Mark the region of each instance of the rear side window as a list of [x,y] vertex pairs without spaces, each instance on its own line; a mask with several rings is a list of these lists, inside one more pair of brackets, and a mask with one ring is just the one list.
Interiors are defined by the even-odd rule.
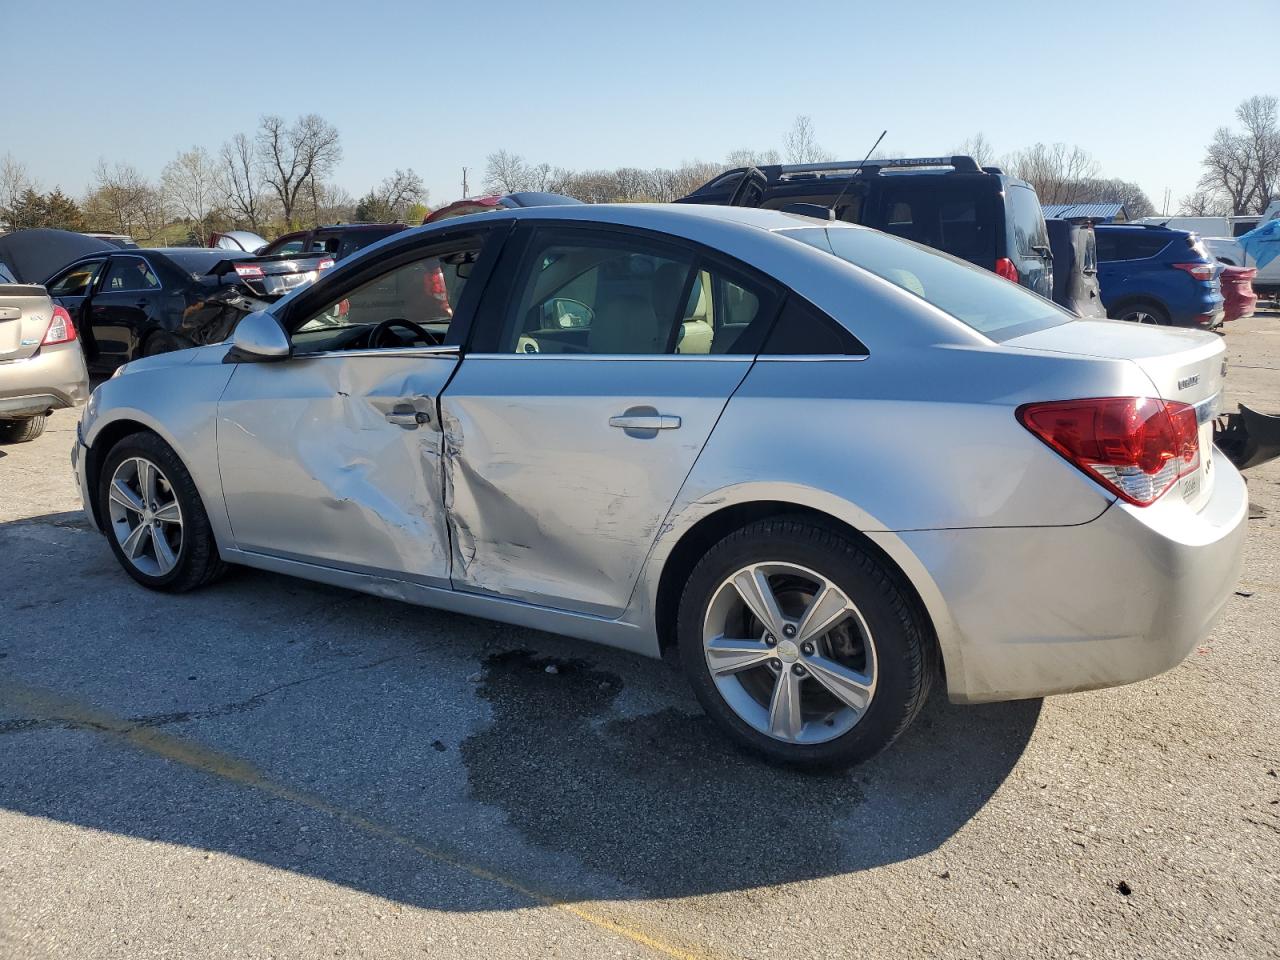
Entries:
[[869,352],[854,336],[828,315],[794,293],[789,295],[761,352],[762,355],[851,355],[864,356]]
[[896,236],[941,250],[984,267],[992,267],[996,258],[996,195],[986,183],[975,181],[952,181],[929,175],[896,175],[875,184],[879,192],[878,202],[868,202],[860,214],[862,222]]
[[160,281],[150,266],[145,260],[135,257],[117,257],[111,259],[101,291],[105,293],[157,289],[161,287]]
[[1010,223],[1015,249],[1018,255],[1024,257],[1032,257],[1040,255],[1036,247],[1043,249],[1050,246],[1041,206],[1034,190],[1011,183],[1006,191],[1010,216]]
[[1159,232],[1116,232],[1097,230],[1096,235],[1097,259],[1101,262],[1110,262],[1146,259],[1154,256],[1164,249],[1170,242],[1170,235]]
[[1001,340],[1065,322],[1072,316],[1050,302],[990,272],[875,231],[852,228],[805,228],[785,231],[785,235],[830,253],[884,279],[932,304],[973,329],[995,340]]

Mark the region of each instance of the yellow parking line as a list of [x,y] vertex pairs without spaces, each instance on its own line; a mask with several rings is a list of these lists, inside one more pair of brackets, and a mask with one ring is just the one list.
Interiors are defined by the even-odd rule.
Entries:
[[320,812],[368,835],[387,840],[431,860],[465,871],[472,876],[501,886],[541,905],[564,911],[597,928],[622,937],[665,956],[685,960],[707,960],[706,955],[678,947],[628,925],[617,922],[587,908],[546,895],[514,879],[466,861],[446,851],[429,847],[390,827],[314,795],[271,780],[247,762],[227,754],[112,715],[57,692],[0,679],[0,703],[19,708],[34,719],[68,723],[107,734],[154,755]]

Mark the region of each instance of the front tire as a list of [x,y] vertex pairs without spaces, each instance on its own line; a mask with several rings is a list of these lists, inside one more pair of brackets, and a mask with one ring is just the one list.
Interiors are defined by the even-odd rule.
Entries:
[[867,549],[832,526],[801,519],[777,519],[755,522],[728,535],[709,550],[692,572],[680,602],[677,625],[678,646],[685,672],[705,712],[736,742],[774,762],[801,767],[843,767],[864,761],[886,747],[908,727],[926,700],[936,668],[936,648],[927,619],[898,577]]
[[120,440],[107,455],[98,484],[97,505],[112,549],[125,571],[144,587],[167,592],[184,592],[216,580],[227,568],[219,556],[208,518],[191,476],[174,451],[154,433],[134,433]]
[[43,434],[46,426],[47,415],[40,415],[16,420],[0,420],[0,444],[12,444],[28,442],[36,439]]

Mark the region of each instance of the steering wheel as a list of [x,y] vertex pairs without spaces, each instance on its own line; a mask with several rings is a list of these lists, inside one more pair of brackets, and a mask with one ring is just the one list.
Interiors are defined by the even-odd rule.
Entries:
[[384,343],[389,330],[397,327],[412,333],[415,341],[419,341],[424,345],[431,345],[435,343],[435,337],[424,328],[415,322],[400,318],[391,318],[379,322],[369,333],[367,337],[367,344],[370,349],[385,347],[401,347],[405,344],[397,337],[395,343]]

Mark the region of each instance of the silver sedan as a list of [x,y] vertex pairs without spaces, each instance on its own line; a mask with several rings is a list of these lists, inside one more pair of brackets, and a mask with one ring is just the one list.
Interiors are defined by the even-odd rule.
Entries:
[[1210,334],[1083,320],[992,274],[877,231],[758,209],[630,205],[531,208],[464,217],[395,235],[343,263],[315,284],[240,322],[232,342],[135,361],[95,392],[81,420],[75,463],[87,513],[131,577],[154,590],[188,591],[235,563],[678,659],[705,709],[732,738],[774,760],[805,766],[855,763],[887,745],[910,724],[935,682],[961,703],[1032,697],[1137,681],[1176,665],[1208,631],[1238,578],[1248,502],[1240,473],[1212,446],[1212,430],[1225,372],[1222,340]]

